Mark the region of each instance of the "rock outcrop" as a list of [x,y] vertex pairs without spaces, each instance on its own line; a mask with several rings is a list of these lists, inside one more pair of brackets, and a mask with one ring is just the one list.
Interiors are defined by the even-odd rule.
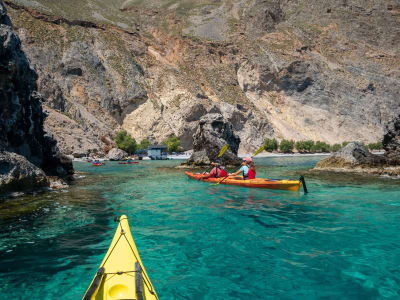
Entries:
[[106,158],[112,161],[119,161],[125,159],[128,155],[128,153],[120,149],[116,148],[112,148],[108,153],[106,156]]
[[[215,113],[210,113],[201,118],[196,132],[193,137],[194,139],[193,145],[194,147],[194,151],[192,155],[186,163],[186,165],[193,166],[204,166],[216,161],[218,159],[222,161],[226,165],[238,165],[242,162],[237,156],[239,146],[240,142],[240,138],[234,133],[232,124],[224,118],[221,114]],[[221,158],[217,158],[222,147],[228,143],[229,148],[222,156]]]
[[386,152],[385,155],[387,158],[389,164],[394,165],[400,165],[400,114],[398,117],[389,122],[385,128],[385,133],[383,139],[383,145]]
[[15,153],[5,151],[0,153],[0,194],[9,192],[14,191],[26,191],[33,190],[44,187],[48,186],[49,183],[45,174],[42,170],[30,162],[23,156]]
[[367,168],[381,166],[386,163],[386,159],[381,155],[375,155],[369,152],[369,150],[363,145],[357,142],[352,142],[347,145],[329,157],[318,162],[315,169],[341,169],[348,168],[346,169],[361,168]]
[[36,92],[37,73],[30,67],[29,62],[21,48],[20,40],[13,32],[2,1],[0,0],[0,119],[0,151],[2,151],[2,163],[1,172],[2,180],[8,190],[12,187],[16,187],[20,190],[31,189],[36,184],[41,187],[46,182],[43,178],[44,174],[54,176],[67,177],[73,173],[72,162],[58,151],[56,141],[50,135],[45,133],[43,129],[44,115],[41,104],[43,100]]

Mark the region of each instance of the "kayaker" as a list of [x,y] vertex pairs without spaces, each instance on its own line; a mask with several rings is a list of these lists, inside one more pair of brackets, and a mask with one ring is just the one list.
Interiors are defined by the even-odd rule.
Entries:
[[242,173],[243,179],[246,180],[248,179],[249,166],[252,161],[252,158],[250,157],[245,157],[247,158],[243,158],[242,165],[240,169],[237,172],[229,174],[229,176],[236,176]]
[[225,171],[224,166],[223,168],[219,162],[212,162],[211,165],[215,167],[210,171],[210,173],[205,175],[203,178],[203,179],[212,178],[216,178],[225,177],[227,176],[227,172]]
[[256,175],[256,169],[255,165],[253,161],[251,161],[251,163],[249,165],[248,175],[248,179],[255,179]]

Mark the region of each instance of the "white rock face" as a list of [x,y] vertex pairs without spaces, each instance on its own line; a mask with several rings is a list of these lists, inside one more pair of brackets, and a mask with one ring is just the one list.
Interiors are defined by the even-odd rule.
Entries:
[[125,159],[128,155],[128,153],[122,150],[117,148],[114,148],[110,150],[106,157],[107,158],[112,161],[119,161]]

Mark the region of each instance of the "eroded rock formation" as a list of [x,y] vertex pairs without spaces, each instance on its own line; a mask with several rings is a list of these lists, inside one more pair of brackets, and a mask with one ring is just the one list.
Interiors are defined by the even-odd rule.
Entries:
[[3,189],[8,190],[12,188],[17,190],[30,189],[36,185],[43,186],[44,182],[44,175],[67,177],[72,174],[73,170],[71,161],[59,152],[55,140],[43,130],[44,115],[41,104],[42,99],[36,92],[36,86],[37,74],[30,66],[25,54],[21,49],[21,44],[19,39],[12,30],[10,21],[6,14],[6,10],[2,1],[0,1],[0,128],[1,173]]
[[[222,161],[226,165],[239,165],[241,161],[237,156],[239,146],[240,142],[240,138],[234,133],[232,124],[228,121],[224,119],[223,115],[218,113],[210,113],[201,118],[196,132],[193,137],[194,152],[185,165],[203,166],[208,165],[212,162],[215,162],[217,159]],[[220,150],[228,143],[229,149],[225,151],[221,158],[218,158]]]

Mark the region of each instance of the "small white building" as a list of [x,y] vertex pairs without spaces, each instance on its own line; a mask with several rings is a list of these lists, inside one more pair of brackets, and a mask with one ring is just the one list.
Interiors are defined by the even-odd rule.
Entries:
[[164,160],[168,159],[167,154],[167,146],[163,145],[154,145],[150,147],[149,147],[147,151],[149,157],[153,160]]

